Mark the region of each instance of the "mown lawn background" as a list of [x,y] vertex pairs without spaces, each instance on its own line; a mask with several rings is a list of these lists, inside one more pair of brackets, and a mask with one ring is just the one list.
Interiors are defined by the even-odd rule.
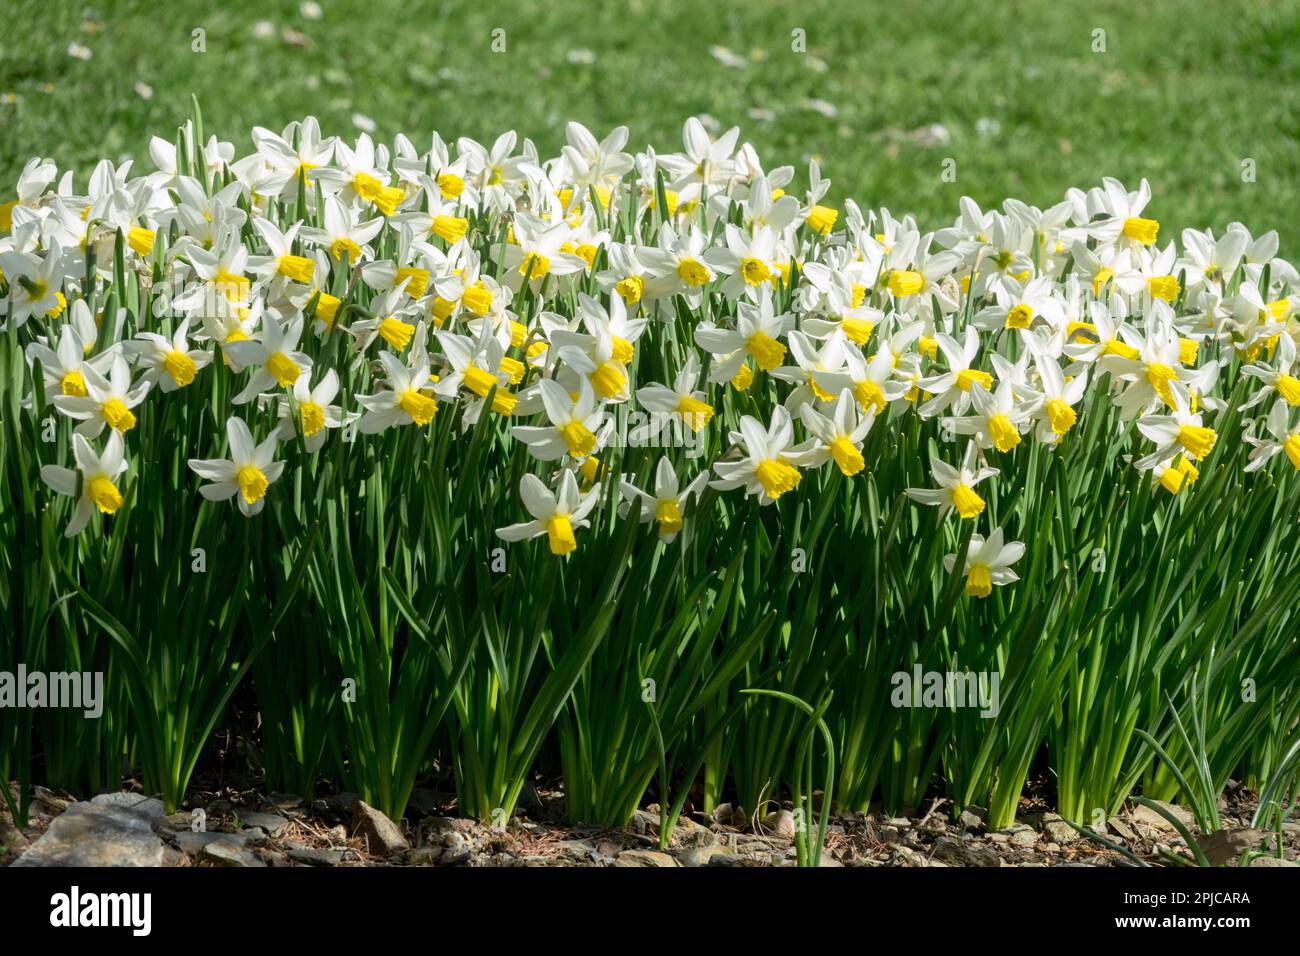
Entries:
[[[246,151],[254,123],[275,128],[311,112],[328,132],[355,136],[354,113],[372,119],[379,139],[403,130],[423,149],[430,129],[487,140],[512,127],[550,156],[562,141],[565,120],[579,119],[600,135],[621,122],[632,127],[631,146],[678,150],[683,118],[703,112],[725,127],[737,123],[770,167],[818,156],[834,184],[831,197],[918,214],[925,229],[948,223],[962,192],[989,206],[1010,195],[1045,207],[1072,185],[1087,186],[1110,174],[1134,188],[1143,175],[1151,180],[1163,241],[1185,226],[1223,226],[1237,218],[1256,232],[1278,228],[1286,255],[1295,255],[1300,203],[1300,3],[1274,0],[1197,2],[868,2],[864,0],[703,4],[689,0],[632,0],[604,3],[557,0],[412,2],[408,0],[320,1],[321,18],[304,17],[297,0],[224,0],[220,3],[2,0],[0,9],[0,191],[9,196],[24,160],[37,153],[85,172],[98,157],[145,161],[150,134],[172,135],[198,94],[207,126]],[[807,53],[792,53],[792,30],[806,30]],[[709,51],[722,46],[744,63],[727,66]],[[206,53],[191,52],[193,29],[206,31]],[[505,29],[506,52],[491,52],[492,30]],[[1242,182],[1242,160],[1255,160],[1256,183]],[[956,183],[940,177],[946,158],[956,160]],[[68,55],[71,42],[90,49],[89,61]],[[1092,52],[1097,29],[1105,31],[1106,53]],[[258,21],[271,23],[273,36],[258,37]]]

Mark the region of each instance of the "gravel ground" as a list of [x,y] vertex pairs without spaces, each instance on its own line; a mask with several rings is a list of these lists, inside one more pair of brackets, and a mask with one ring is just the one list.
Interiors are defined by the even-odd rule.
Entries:
[[[432,791],[417,790],[406,818],[396,824],[348,793],[306,802],[296,797],[245,792],[193,792],[186,811],[164,816],[160,802],[130,793],[102,795],[87,803],[37,787],[28,828],[20,832],[0,809],[0,865],[9,865],[32,853],[21,865],[61,865],[117,858],[142,865],[203,866],[795,866],[795,814],[773,807],[760,819],[723,804],[712,813],[685,812],[663,847],[657,804],[638,811],[630,826],[613,829],[565,825],[562,793],[544,790],[530,794],[527,808],[501,828],[449,815]],[[1133,857],[1157,866],[1168,863],[1161,849],[1191,858],[1182,838],[1166,820],[1144,807],[1134,807],[1107,822],[1105,840],[1132,853],[1128,856],[1080,834],[1060,818],[1026,800],[1022,817],[1006,831],[987,831],[977,807],[953,819],[946,801],[938,800],[916,815],[893,817],[878,813],[841,814],[830,821],[822,866],[1134,866]],[[1236,863],[1244,850],[1271,847],[1273,836],[1249,829],[1253,794],[1238,789],[1222,802],[1222,831],[1200,842],[1215,863]],[[1284,861],[1253,859],[1251,865],[1300,866],[1300,824],[1288,821],[1283,828]],[[121,820],[148,822],[123,832]],[[1172,807],[1173,812],[1190,822],[1185,809]]]

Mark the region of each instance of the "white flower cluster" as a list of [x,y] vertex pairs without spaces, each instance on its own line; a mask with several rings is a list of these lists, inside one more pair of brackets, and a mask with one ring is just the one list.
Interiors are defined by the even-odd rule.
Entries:
[[[555,553],[568,553],[594,502],[610,407],[627,404],[701,432],[724,421],[735,428],[708,470],[683,485],[666,455],[649,491],[623,480],[624,508],[672,540],[707,481],[770,503],[798,486],[804,473],[831,463],[849,477],[868,467],[861,450],[870,428],[911,415],[937,420],[957,463],[932,458],[933,488],[907,489],[916,500],[971,519],[985,508],[976,486],[1000,473],[994,462],[1027,439],[1054,447],[1072,435],[1089,387],[1113,398],[1122,428],[1133,422],[1147,448],[1133,463],[1172,494],[1191,483],[1218,438],[1206,419],[1223,411],[1239,371],[1254,382],[1244,401],[1252,470],[1281,452],[1300,469],[1300,383],[1295,374],[1300,275],[1277,255],[1277,238],[1234,223],[1219,235],[1191,230],[1162,245],[1145,180],[1134,193],[1110,178],[1045,210],[1008,199],[1000,212],[964,199],[951,226],[923,233],[912,218],[825,203],[830,184],[811,163],[806,190],[791,192],[792,167],[766,168],[735,128],[714,139],[697,119],[687,120],[680,153],[628,152],[625,127],[599,139],[572,122],[560,155],[547,159],[510,131],[487,147],[464,137],[450,146],[436,134],[423,151],[402,135],[389,146],[326,137],[311,117],[278,133],[257,127],[247,155],[214,138],[201,145],[188,124],[175,144],[153,140],[151,174],[101,161],[83,188],[48,160],[32,160],[0,214],[5,326],[26,329],[28,358],[39,361],[49,404],[75,421],[75,473],[47,465],[44,477],[57,492],[81,496],[70,534],[123,502],[117,484],[140,406],[226,370],[239,380],[228,402],[278,417],[260,444],[243,418],[228,416],[228,458],[190,461],[209,499],[232,498],[253,515],[282,471],[276,443],[302,440],[313,453],[333,430],[421,429],[452,402],[468,427],[486,412],[509,419],[510,432],[538,461],[561,463],[519,489],[531,520],[499,531],[508,540],[546,534]],[[1015,578],[1006,567],[1021,551],[997,530],[972,545],[972,594]],[[726,388],[770,403],[763,417],[716,415]],[[91,443],[109,429],[102,453]]]

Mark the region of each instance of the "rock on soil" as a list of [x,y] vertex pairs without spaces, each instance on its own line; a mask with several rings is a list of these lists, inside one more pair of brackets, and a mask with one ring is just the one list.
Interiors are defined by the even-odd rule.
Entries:
[[164,844],[153,831],[151,815],[161,817],[162,805],[157,801],[145,801],[140,810],[128,808],[122,801],[97,799],[93,801],[73,803],[51,823],[48,830],[12,865],[20,867],[83,866],[141,867],[164,865]]
[[280,814],[243,810],[235,810],[235,815],[245,827],[263,829],[270,837],[278,837],[288,829],[291,821]]
[[678,864],[676,859],[670,855],[659,851],[633,849],[620,852],[613,863],[615,867],[676,867]]
[[354,836],[367,842],[371,853],[385,856],[409,849],[410,844],[395,823],[380,811],[358,799],[353,806],[352,828]]

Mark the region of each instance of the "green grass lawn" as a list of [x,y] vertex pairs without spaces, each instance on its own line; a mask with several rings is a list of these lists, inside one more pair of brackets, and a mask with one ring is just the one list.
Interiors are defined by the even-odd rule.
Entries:
[[[1130,0],[1070,4],[1055,2],[755,2],[708,5],[682,0],[637,0],[606,4],[553,0],[500,3],[487,0],[324,2],[321,19],[305,18],[295,0],[230,0],[221,4],[47,0],[2,0],[5,32],[0,44],[0,189],[7,195],[24,160],[37,153],[86,171],[97,157],[146,159],[149,135],[173,136],[197,93],[209,128],[249,149],[248,130],[315,113],[327,131],[355,135],[354,113],[371,118],[381,139],[403,130],[420,146],[430,130],[485,139],[513,127],[550,155],[562,140],[565,120],[580,119],[600,135],[617,123],[631,126],[633,146],[679,149],[681,122],[705,112],[725,127],[737,123],[770,167],[820,156],[836,197],[918,214],[925,228],[948,223],[963,192],[986,206],[1011,195],[1042,206],[1055,202],[1070,185],[1088,186],[1111,174],[1134,188],[1143,175],[1152,181],[1163,240],[1184,226],[1221,227],[1238,218],[1254,231],[1278,228],[1286,255],[1293,255],[1300,230],[1292,213],[1300,204],[1300,44],[1300,2],[1154,2],[1136,10]],[[806,30],[807,53],[791,52],[793,29]],[[194,29],[206,30],[206,53],[191,52]],[[1242,182],[1241,162],[1254,159],[1257,182]],[[490,50],[495,28],[505,29],[506,52]],[[956,183],[940,177],[947,158],[956,160]],[[71,42],[91,49],[89,61],[68,54]],[[1106,52],[1092,52],[1097,29],[1105,30]],[[257,37],[259,19],[274,24],[272,37]],[[709,52],[717,46],[732,53],[733,66]]]

